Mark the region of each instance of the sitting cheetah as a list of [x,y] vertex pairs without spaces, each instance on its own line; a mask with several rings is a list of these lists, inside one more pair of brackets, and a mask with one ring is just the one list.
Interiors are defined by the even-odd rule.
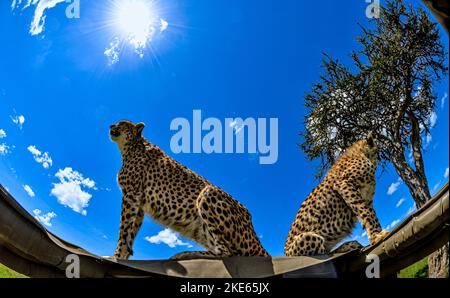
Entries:
[[[312,192],[302,204],[292,225],[284,247],[286,256],[328,254],[333,247],[344,238],[350,234],[354,227],[358,218],[367,233],[370,243],[374,244],[383,239],[387,232],[382,230],[372,204],[375,190],[375,172],[377,165],[377,148],[373,137],[370,133],[365,140],[360,140],[347,149],[327,173],[324,179]],[[355,241],[343,245],[336,252],[343,252],[362,246]]]
[[121,121],[117,124],[110,126],[110,138],[117,143],[122,157],[123,164],[118,176],[118,181],[123,194],[120,229],[118,243],[114,258],[119,259],[126,259],[133,254],[132,248],[135,237],[143,222],[144,214],[148,214],[157,222],[178,232],[185,237],[193,240],[202,246],[208,251],[186,252],[175,255],[172,259],[182,259],[196,257],[223,256],[269,256],[262,246],[254,230],[250,214],[245,207],[221,189],[213,185],[204,178],[172,159],[158,147],[148,142],[142,135],[143,123],[134,124],[128,121]]

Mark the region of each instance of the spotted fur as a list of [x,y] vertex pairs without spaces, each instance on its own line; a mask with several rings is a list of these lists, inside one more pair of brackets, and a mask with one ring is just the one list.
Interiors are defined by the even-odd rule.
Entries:
[[269,256],[262,246],[254,230],[250,214],[244,206],[221,189],[213,185],[207,180],[171,158],[158,147],[148,142],[142,135],[143,123],[134,124],[128,121],[122,121],[110,127],[110,133],[112,140],[118,144],[121,154],[123,164],[118,176],[118,181],[123,194],[120,226],[118,243],[114,258],[119,259],[126,259],[133,254],[132,248],[134,240],[141,226],[145,214],[149,215],[157,222],[178,232],[185,237],[193,240],[207,249],[201,252],[185,252],[172,257],[178,259],[196,257],[221,256]]
[[[284,249],[287,256],[327,254],[339,242],[351,233],[358,219],[367,233],[370,242],[374,244],[381,240],[388,233],[382,230],[373,207],[373,200],[375,189],[375,172],[377,165],[377,147],[371,134],[364,140],[360,140],[347,149],[327,173],[324,179],[312,192],[302,204],[292,225],[286,241]],[[353,242],[341,247],[336,251],[343,252],[359,247]]]

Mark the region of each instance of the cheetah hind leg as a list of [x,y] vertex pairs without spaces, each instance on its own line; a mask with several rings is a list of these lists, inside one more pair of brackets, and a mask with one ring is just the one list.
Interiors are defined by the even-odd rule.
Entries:
[[321,255],[326,254],[327,251],[325,247],[325,241],[323,237],[315,233],[311,232],[304,232],[294,237],[294,238],[288,248],[285,252],[286,256],[308,256]]
[[333,250],[332,251],[331,253],[344,253],[349,252],[355,250],[360,250],[365,247],[363,246],[358,242],[356,241],[350,241],[345,243]]
[[187,251],[176,254],[169,259],[176,260],[181,260],[201,258],[206,259],[211,259],[219,257],[227,256],[231,255],[230,254],[227,248],[223,245],[219,243],[214,235],[211,235],[209,229],[205,227],[204,229],[206,233],[209,233],[210,240],[214,242],[214,250],[200,251]]
[[186,251],[174,255],[169,259],[174,260],[183,260],[201,258],[207,258],[207,259],[211,258],[215,258],[217,257],[213,252],[207,251]]

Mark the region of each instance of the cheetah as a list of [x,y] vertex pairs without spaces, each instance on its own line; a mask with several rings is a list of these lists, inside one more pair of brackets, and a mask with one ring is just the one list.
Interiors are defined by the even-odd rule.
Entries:
[[158,223],[175,231],[204,247],[206,251],[181,252],[171,259],[185,259],[202,257],[251,256],[269,256],[259,240],[254,230],[250,213],[244,206],[220,188],[212,184],[204,178],[173,159],[157,146],[147,141],[142,135],[144,124],[140,123],[135,124],[129,121],[124,120],[110,126],[110,138],[118,145],[122,159],[122,166],[118,175],[118,182],[123,194],[118,244],[114,255],[114,259],[128,259],[133,253],[132,249],[134,240],[142,224],[145,213]]
[[370,132],[367,138],[356,142],[345,151],[327,173],[324,179],[310,194],[302,204],[292,225],[285,244],[284,251],[287,256],[316,255],[339,252],[343,252],[363,247],[356,241],[349,242],[335,250],[331,251],[334,246],[351,233],[358,219],[366,231],[371,244],[375,244],[384,238],[387,234],[381,227],[373,207],[373,201],[375,190],[375,172],[377,165],[377,147],[373,136]]

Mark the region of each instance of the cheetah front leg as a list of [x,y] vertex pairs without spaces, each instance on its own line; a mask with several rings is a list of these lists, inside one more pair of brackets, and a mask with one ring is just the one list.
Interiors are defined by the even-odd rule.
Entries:
[[119,237],[116,250],[114,256],[115,259],[128,259],[133,253],[132,247],[133,247],[134,240],[142,224],[144,217],[144,212],[140,205],[140,196],[131,193],[123,196],[122,204],[121,217],[121,221],[119,231]]
[[344,200],[348,206],[352,209],[353,213],[357,216],[363,227],[366,231],[370,242],[373,245],[377,243],[383,239],[388,233],[388,232],[382,229],[374,209],[370,201],[364,199],[358,189],[352,181],[344,181],[339,185],[339,189],[337,190]]

